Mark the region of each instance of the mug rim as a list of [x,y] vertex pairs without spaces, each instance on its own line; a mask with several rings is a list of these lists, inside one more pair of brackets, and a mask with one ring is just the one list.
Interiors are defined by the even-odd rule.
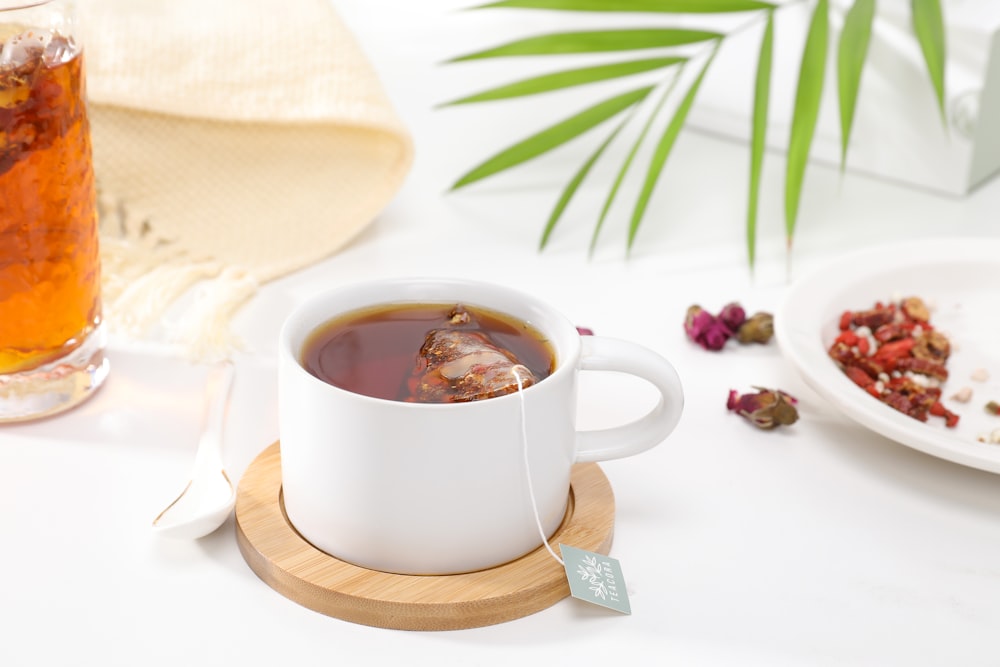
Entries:
[[[448,403],[414,403],[371,396],[349,390],[327,382],[310,372],[302,362],[301,349],[297,349],[292,336],[310,320],[311,311],[326,301],[362,290],[386,290],[395,287],[404,287],[410,291],[424,285],[447,289],[449,285],[464,289],[487,290],[504,293],[509,297],[522,301],[530,308],[545,314],[558,330],[552,331],[552,324],[547,327],[489,303],[466,301],[472,305],[491,310],[525,321],[545,335],[552,343],[555,356],[555,369],[541,381],[522,390],[526,395],[545,385],[547,380],[553,380],[573,371],[582,349],[580,335],[570,320],[552,305],[526,292],[496,283],[474,279],[419,276],[376,279],[347,284],[314,293],[295,305],[282,323],[279,335],[279,360],[284,359],[290,363],[290,368],[330,391],[352,397],[356,400],[369,401],[413,409],[468,409],[472,406],[495,405],[500,401],[518,400],[518,392],[476,401]],[[393,304],[446,303],[452,300],[420,299],[387,296],[364,304],[332,312],[319,321],[308,325],[303,339],[327,322],[346,313]]]

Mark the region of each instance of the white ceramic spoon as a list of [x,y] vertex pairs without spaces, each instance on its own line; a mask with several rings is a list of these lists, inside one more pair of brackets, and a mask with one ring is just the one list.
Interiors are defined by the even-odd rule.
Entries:
[[217,529],[226,519],[234,507],[236,495],[235,488],[225,472],[222,457],[222,435],[234,373],[234,367],[232,361],[224,361],[212,367],[209,373],[206,388],[206,403],[202,434],[200,439],[190,480],[179,496],[154,519],[152,527],[159,534],[171,538],[194,539],[207,535]]

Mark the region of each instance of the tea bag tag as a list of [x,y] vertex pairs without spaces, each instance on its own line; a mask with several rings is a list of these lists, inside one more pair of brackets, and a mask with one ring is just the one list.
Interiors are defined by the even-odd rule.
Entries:
[[614,558],[563,544],[558,544],[570,589],[571,595],[575,598],[628,615],[631,611],[624,579],[619,561]]
[[521,414],[521,435],[527,487],[536,525],[544,546],[552,557],[564,567],[572,597],[628,615],[631,611],[621,567],[618,560],[605,555],[558,543],[561,556],[553,549],[542,527],[531,481],[527,435],[524,416],[525,411],[522,374],[528,370],[517,364],[511,370],[517,382]]

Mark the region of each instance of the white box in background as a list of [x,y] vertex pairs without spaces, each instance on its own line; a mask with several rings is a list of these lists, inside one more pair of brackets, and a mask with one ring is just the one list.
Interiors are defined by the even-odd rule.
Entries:
[[[965,195],[1000,169],[1000,3],[996,0],[942,0],[946,29],[945,109],[948,127],[944,127],[919,45],[912,29],[909,0],[880,0],[862,78],[847,159],[846,169],[952,195]],[[708,73],[687,122],[690,127],[748,141],[758,53],[764,23],[759,17],[753,24],[726,39]],[[767,143],[773,149],[786,150],[803,43],[814,3],[795,3],[776,11],[774,49]],[[828,66],[820,114],[810,155],[813,160],[839,165],[841,148],[836,66],[840,30],[849,2],[831,2]]]

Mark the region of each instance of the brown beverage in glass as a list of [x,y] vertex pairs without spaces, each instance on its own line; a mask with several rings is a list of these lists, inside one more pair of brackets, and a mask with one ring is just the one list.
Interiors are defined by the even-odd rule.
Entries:
[[72,36],[54,28],[23,22],[26,12],[43,12],[48,19],[62,9],[56,3],[32,3],[36,6],[21,10],[0,11],[0,421],[22,419],[57,412],[82,400],[102,382],[107,370],[101,334],[100,270],[94,181],[87,114],[82,50]]

